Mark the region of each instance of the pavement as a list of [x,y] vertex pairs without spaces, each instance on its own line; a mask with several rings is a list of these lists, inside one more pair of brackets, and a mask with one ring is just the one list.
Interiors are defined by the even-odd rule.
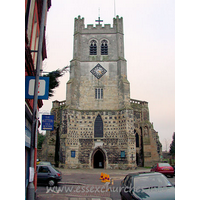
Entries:
[[[42,186],[37,186],[36,200],[93,200],[117,200],[121,199],[119,193],[119,188],[121,180],[123,180],[126,174],[133,172],[139,172],[150,171],[150,169],[144,168],[138,168],[135,170],[117,170],[95,169],[63,169],[59,168],[58,170],[62,172],[62,181],[58,183],[58,185],[54,187]],[[112,183],[102,183],[100,179],[101,172],[109,174]]]

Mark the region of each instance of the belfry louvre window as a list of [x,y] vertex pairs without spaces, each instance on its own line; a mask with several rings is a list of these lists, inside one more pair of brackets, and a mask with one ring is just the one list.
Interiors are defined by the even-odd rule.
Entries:
[[103,99],[103,88],[96,88],[95,91],[95,99]]
[[108,55],[108,47],[107,43],[109,43],[105,40],[104,39],[101,43],[101,55]]
[[97,55],[97,47],[96,43],[98,43],[94,40],[93,39],[90,43],[90,55]]

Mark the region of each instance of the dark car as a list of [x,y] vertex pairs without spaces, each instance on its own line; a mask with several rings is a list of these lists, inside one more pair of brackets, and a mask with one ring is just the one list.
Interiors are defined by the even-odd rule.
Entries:
[[37,183],[40,183],[47,184],[52,187],[57,184],[57,182],[61,181],[62,177],[62,176],[61,172],[54,168],[53,166],[49,165],[37,165]]
[[122,200],[144,200],[142,199],[149,200],[175,200],[175,188],[163,174],[155,172],[151,172],[145,173],[147,172],[143,172],[141,173],[132,173],[127,175],[121,183],[121,190],[120,194]]
[[173,167],[168,163],[158,163],[150,170],[154,172],[159,172],[167,176],[168,175],[172,177],[174,176],[175,172]]

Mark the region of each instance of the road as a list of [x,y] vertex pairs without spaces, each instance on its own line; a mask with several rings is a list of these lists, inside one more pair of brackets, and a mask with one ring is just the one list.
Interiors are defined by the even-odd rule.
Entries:
[[[38,185],[37,190],[36,200],[80,200],[117,200],[121,199],[119,194],[120,186],[120,182],[124,179],[125,175],[133,171],[130,170],[108,170],[92,169],[88,170],[74,169],[70,170],[66,169],[59,169],[62,173],[62,182],[58,183],[57,187],[52,188],[42,185]],[[109,174],[112,184],[109,185],[101,182],[100,177],[101,172]],[[148,169],[144,168],[140,168],[134,171],[151,171]],[[168,178],[171,183],[175,184],[175,177],[171,178]],[[110,186],[110,192],[108,190]]]

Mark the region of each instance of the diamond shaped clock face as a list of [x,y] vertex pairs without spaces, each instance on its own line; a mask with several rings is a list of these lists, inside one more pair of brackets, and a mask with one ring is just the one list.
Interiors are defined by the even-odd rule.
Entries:
[[90,72],[98,79],[100,79],[107,71],[107,70],[103,68],[100,64],[97,64]]

